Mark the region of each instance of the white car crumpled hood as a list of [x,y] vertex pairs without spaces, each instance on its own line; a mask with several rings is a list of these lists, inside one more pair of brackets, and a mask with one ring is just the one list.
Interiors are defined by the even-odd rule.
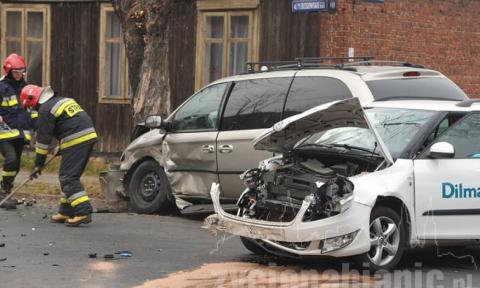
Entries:
[[357,127],[369,129],[372,131],[383,156],[388,162],[393,163],[393,160],[384,143],[373,126],[371,126],[357,97],[348,99],[331,102],[310,109],[300,114],[289,117],[277,123],[271,128],[253,140],[253,145],[256,150],[265,150],[280,153],[291,151],[298,142],[308,136],[329,129],[341,127]]

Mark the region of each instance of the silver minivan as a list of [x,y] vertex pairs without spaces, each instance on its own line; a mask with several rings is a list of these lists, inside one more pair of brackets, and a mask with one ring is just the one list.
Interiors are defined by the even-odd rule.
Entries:
[[121,157],[121,164],[118,171],[112,171],[108,177],[111,185],[105,185],[106,193],[117,193],[127,198],[132,209],[140,213],[151,213],[164,209],[173,202],[183,211],[195,211],[211,205],[209,192],[213,182],[220,183],[222,192],[221,199],[224,203],[235,203],[244,184],[238,176],[244,171],[257,166],[259,161],[274,156],[271,152],[253,150],[251,141],[278,121],[328,102],[356,97],[364,104],[374,101],[421,99],[435,99],[460,101],[468,98],[458,86],[439,72],[402,62],[386,62],[367,61],[345,65],[286,68],[274,71],[263,68],[258,72],[224,78],[206,86],[189,98],[164,120],[157,116],[148,117],[145,123],[151,130],[135,139],[125,150]]

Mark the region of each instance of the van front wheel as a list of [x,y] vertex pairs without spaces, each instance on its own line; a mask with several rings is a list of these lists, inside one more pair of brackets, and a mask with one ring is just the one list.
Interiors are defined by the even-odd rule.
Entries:
[[162,167],[156,162],[152,160],[147,160],[140,164],[133,172],[130,177],[130,180],[128,185],[128,189],[130,200],[129,205],[132,210],[138,213],[145,214],[149,214],[157,212],[161,212],[166,209],[169,203],[167,195],[169,192],[169,185],[167,177]]

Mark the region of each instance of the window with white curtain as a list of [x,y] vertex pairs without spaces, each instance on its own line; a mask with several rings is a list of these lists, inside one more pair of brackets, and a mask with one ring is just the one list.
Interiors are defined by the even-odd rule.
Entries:
[[2,7],[2,52],[1,54],[2,60],[11,53],[15,53],[23,56],[27,63],[27,70],[26,77],[29,83],[44,86],[49,84],[49,76],[50,28],[49,5],[40,5],[4,4]]
[[128,83],[128,69],[122,30],[120,21],[114,11],[113,7],[109,4],[102,4],[101,9],[100,28],[99,79],[99,101],[109,103],[130,103],[131,94]]
[[259,5],[254,1],[245,1],[245,9],[225,10],[228,6],[221,5],[216,8],[217,2],[202,1],[199,7],[197,24],[196,83],[196,90],[207,84],[223,77],[240,74],[246,72],[246,63],[252,61],[256,61],[258,52],[257,43],[258,19],[256,6]]

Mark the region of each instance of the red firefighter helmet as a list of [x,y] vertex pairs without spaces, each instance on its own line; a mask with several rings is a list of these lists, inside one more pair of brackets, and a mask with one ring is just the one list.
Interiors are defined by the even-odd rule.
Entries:
[[35,108],[38,104],[39,100],[44,88],[39,86],[30,84],[30,85],[25,86],[22,90],[20,96],[20,100],[24,108]]
[[3,67],[3,71],[5,76],[9,74],[11,70],[16,70],[25,69],[26,67],[25,61],[23,57],[17,54],[13,53],[12,53],[4,60]]

